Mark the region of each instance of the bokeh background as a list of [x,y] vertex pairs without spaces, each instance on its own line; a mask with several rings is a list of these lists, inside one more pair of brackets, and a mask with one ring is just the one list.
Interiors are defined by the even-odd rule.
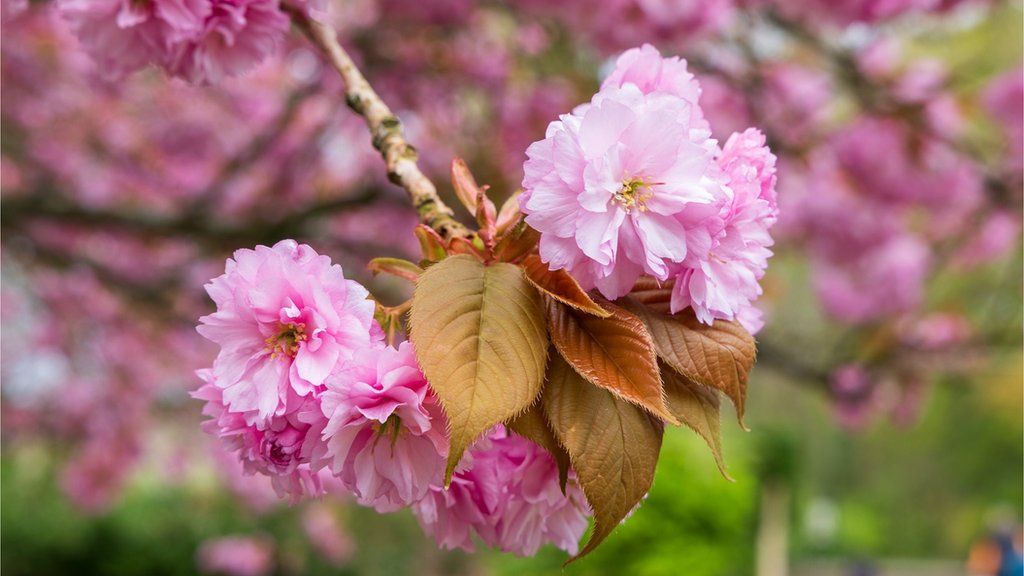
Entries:
[[[446,194],[450,158],[463,157],[498,200],[517,189],[526,145],[542,137],[546,123],[590,97],[615,53],[647,41],[688,59],[703,88],[701,103],[720,139],[749,125],[762,127],[779,158],[780,224],[761,304],[767,319],[750,385],[746,433],[723,417],[727,463],[735,482],[723,480],[701,440],[679,429],[667,433],[657,477],[647,501],[597,552],[564,570],[565,574],[808,575],[1019,575],[1024,470],[1021,235],[1024,93],[1021,3],[978,0],[583,0],[575,2],[455,0],[333,0],[330,17],[372,83],[399,113],[426,169]],[[313,244],[390,305],[407,297],[407,287],[364,272],[369,257],[414,254],[414,215],[400,190],[388,183],[362,124],[342,103],[340,82],[297,33],[254,73],[213,87],[194,87],[150,69],[118,80],[83,54],[53,1],[2,0],[0,155],[0,317],[2,321],[0,568],[7,574],[473,574],[560,574],[565,555],[550,549],[529,560],[482,550],[474,555],[437,550],[408,513],[382,516],[337,496],[290,506],[276,498],[266,478],[252,477],[199,430],[200,404],[187,396],[199,384],[192,371],[210,363],[215,351],[194,332],[195,318],[213,309],[202,288],[235,249],[292,237]]]

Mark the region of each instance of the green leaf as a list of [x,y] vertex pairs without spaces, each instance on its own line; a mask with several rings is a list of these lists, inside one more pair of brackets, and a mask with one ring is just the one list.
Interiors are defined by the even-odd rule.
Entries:
[[560,444],[566,448],[581,486],[594,513],[595,525],[589,542],[570,562],[587,554],[598,546],[640,502],[651,487],[660,450],[663,431],[661,423],[637,406],[619,399],[604,389],[592,386],[556,355],[552,358],[544,393],[541,399],[545,415]]
[[420,276],[414,293],[410,319],[410,338],[425,376],[438,397],[449,419],[451,446],[446,474],[446,484],[466,448],[479,436],[493,426],[519,415],[535,401],[542,386],[547,358],[548,342],[541,298],[517,266],[500,263],[488,266],[468,255],[454,255],[430,267]]

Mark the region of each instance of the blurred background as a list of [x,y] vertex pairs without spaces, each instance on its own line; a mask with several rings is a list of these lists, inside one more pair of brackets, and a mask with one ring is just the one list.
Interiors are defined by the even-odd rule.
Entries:
[[[726,456],[734,484],[722,479],[702,441],[680,429],[667,433],[655,484],[645,504],[597,552],[564,570],[565,574],[706,575],[1020,575],[1024,464],[1021,231],[1024,101],[1022,4],[980,0],[582,0],[577,2],[454,0],[331,0],[330,17],[372,83],[400,115],[426,169],[446,194],[450,158],[463,157],[499,200],[518,188],[526,145],[541,138],[547,123],[590,97],[614,54],[646,41],[687,58],[703,89],[701,104],[719,139],[751,125],[763,129],[779,159],[780,222],[761,304],[767,319],[751,381],[746,433],[723,417]],[[551,548],[528,560],[486,551],[471,555],[438,550],[407,512],[382,516],[338,496],[292,506],[277,500],[267,478],[243,476],[240,465],[200,431],[200,403],[187,397],[216,351],[193,331],[197,318],[213,309],[202,288],[235,249],[293,238],[313,244],[389,305],[405,299],[407,287],[365,273],[372,256],[415,254],[414,215],[401,190],[389,184],[361,121],[343,106],[340,82],[298,34],[252,74],[211,87],[193,87],[150,69],[118,81],[84,55],[52,1],[2,0],[0,204],[2,355],[0,567],[6,574],[353,574],[560,574],[565,555]]]

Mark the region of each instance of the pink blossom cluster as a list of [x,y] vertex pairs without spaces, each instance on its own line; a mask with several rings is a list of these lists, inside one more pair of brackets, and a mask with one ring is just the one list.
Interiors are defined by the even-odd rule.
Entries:
[[[4,128],[18,134],[19,146],[2,154],[2,194],[9,215],[18,211],[9,201],[72,207],[85,221],[23,220],[16,234],[69,260],[64,274],[75,279],[91,268],[101,270],[100,281],[67,281],[68,285],[92,286],[132,317],[140,311],[123,297],[138,293],[166,293],[174,302],[158,304],[171,316],[195,317],[203,304],[196,288],[215,273],[207,248],[220,240],[204,237],[202,220],[228,235],[247,234],[245,222],[259,220],[261,228],[306,212],[317,214],[318,226],[306,226],[307,238],[326,238],[332,248],[358,241],[370,246],[392,242],[393,235],[382,234],[381,222],[414,222],[415,216],[396,208],[391,199],[401,193],[389,189],[367,196],[367,201],[344,206],[346,195],[372,191],[383,180],[379,156],[365,144],[364,127],[357,117],[337,113],[332,77],[323,73],[312,51],[291,47],[287,58],[276,58],[242,82],[201,89],[150,75],[136,75],[114,84],[98,79],[53,6],[39,3],[3,20],[3,35],[11,41],[3,53]],[[133,357],[145,366],[162,357],[166,347],[156,344]],[[345,262],[362,262],[369,254],[351,247],[342,253]],[[127,292],[108,285],[124,280],[137,286]],[[185,214],[201,214],[191,220],[199,230],[180,225]],[[65,316],[76,321],[91,314],[84,309]],[[317,209],[329,189],[331,209]],[[163,317],[161,331],[177,334]],[[96,380],[115,382],[121,377],[101,375]],[[87,223],[95,217],[107,221],[98,227]],[[285,203],[267,203],[270,192]],[[141,229],[130,223],[135,219],[149,223]],[[35,277],[35,265],[24,272]],[[101,299],[93,293],[85,301]],[[396,249],[411,248],[408,241]]]
[[[99,78],[54,5],[36,4],[9,11],[7,2],[1,27],[7,44],[2,52],[4,125],[20,142],[0,157],[4,206],[13,223],[3,253],[20,264],[4,265],[4,323],[24,322],[24,338],[4,340],[4,433],[54,437],[66,448],[60,460],[60,485],[75,504],[97,514],[113,506],[140,466],[149,466],[160,441],[151,428],[168,426],[165,418],[152,418],[152,413],[186,409],[192,370],[209,363],[209,348],[196,345],[194,332],[186,326],[205,308],[201,287],[223,264],[211,262],[210,238],[178,227],[184,213],[195,223],[208,219],[226,234],[246,233],[245,221],[260,220],[260,228],[321,202],[323,191],[330,190],[332,203],[384,181],[378,154],[365,144],[365,128],[357,117],[337,113],[333,83],[310,51],[290,46],[286,57],[276,57],[247,79],[202,89],[141,73],[114,83]],[[397,208],[388,190],[361,203],[320,211],[316,234],[331,248],[357,241],[393,245],[397,253],[413,248],[414,238],[397,245],[381,224],[412,226],[416,216]],[[266,509],[270,480],[264,476],[239,478],[240,464],[215,466],[226,486],[257,509]],[[70,221],[15,216],[20,202],[72,208]],[[206,451],[187,450],[174,467],[186,473],[209,456]],[[351,247],[342,253],[345,262],[362,262],[366,255]],[[252,163],[233,164],[239,155],[249,155]],[[129,222],[137,218],[148,223],[140,229]],[[266,201],[270,190],[283,203]],[[94,217],[107,223],[92,227]]]
[[278,0],[60,0],[59,8],[101,71],[112,76],[120,76],[150,65],[160,66],[170,74],[184,78],[193,83],[216,83],[227,77],[248,72],[279,48],[289,27],[289,20]]
[[777,219],[775,157],[767,148],[764,136],[754,128],[731,135],[723,147],[711,136],[710,127],[699,104],[701,89],[682,58],[663,58],[654,47],[647,45],[623,53],[593,99],[549,125],[545,139],[528,147],[521,205],[527,222],[541,233],[540,256],[553,269],[567,269],[586,289],[595,288],[611,300],[627,294],[642,274],[673,284],[672,311],[691,308],[702,322],[738,319],[754,332],[761,327],[760,316],[752,304],[762,292],[759,282],[766,268],[772,242],[769,230]]
[[[1020,220],[1008,218],[988,189],[993,180],[982,165],[957,144],[965,126],[965,112],[947,88],[948,74],[940,63],[923,59],[904,62],[898,42],[878,39],[859,47],[856,53],[857,72],[866,80],[886,87],[887,92],[867,104],[878,108],[872,113],[863,113],[843,122],[827,121],[837,113],[823,106],[827,99],[814,106],[804,97],[776,92],[788,106],[772,105],[775,110],[807,108],[809,116],[821,116],[814,131],[797,137],[770,124],[772,134],[796,150],[784,157],[786,176],[780,195],[783,207],[779,233],[786,243],[803,249],[811,265],[811,279],[826,314],[847,325],[862,325],[903,318],[922,310],[928,283],[936,270],[936,262],[951,261],[963,269],[999,258],[1018,241]],[[789,65],[791,78],[814,77],[810,69]],[[1012,183],[1019,173],[1007,162],[1003,179]],[[949,258],[952,244],[960,244]]]
[[[912,135],[902,123],[889,119],[865,117],[835,133],[827,144],[808,156],[806,165],[792,167],[793,178],[784,189],[783,232],[802,237],[813,265],[814,283],[826,312],[847,323],[862,323],[911,312],[921,305],[925,286],[933,266],[935,247],[950,237],[974,233],[978,240],[965,243],[964,248],[976,246],[970,259],[974,265],[997,256],[1013,244],[1002,239],[1015,236],[1020,224],[1007,226],[1001,218],[986,219],[980,230],[972,231],[963,215],[980,212],[986,206],[982,181],[977,167],[937,138],[916,141],[911,148]],[[914,224],[927,217],[927,228]]]
[[0,299],[0,310],[5,330],[17,330],[19,337],[2,340],[3,417],[5,437],[16,444],[31,437],[48,437],[61,445],[62,452],[57,469],[59,485],[72,503],[88,513],[100,513],[117,502],[122,490],[132,482],[138,465],[149,457],[152,404],[172,398],[185,382],[180,372],[181,366],[197,362],[206,351],[184,330],[140,320],[87,269],[30,271],[8,264],[4,271],[4,284]]
[[397,348],[383,348],[374,352],[365,351],[342,367],[328,382],[320,400],[322,415],[328,419],[322,436],[326,444],[322,459],[329,463],[330,469],[357,497],[360,504],[373,507],[380,512],[392,512],[421,499],[427,492],[429,485],[441,483],[448,449],[444,415],[419,368],[410,343],[404,342]]
[[587,0],[570,4],[540,0],[531,0],[522,3],[529,14],[555,19],[576,30],[576,34],[585,38],[604,53],[614,53],[643,42],[667,43],[676,46],[689,46],[727,29],[734,22],[739,2],[732,0],[675,1],[669,0]]
[[[383,183],[380,156],[365,144],[364,124],[351,114],[339,114],[333,88],[339,82],[324,70],[312,51],[293,43],[245,79],[200,87],[139,73],[112,83],[99,77],[60,17],[39,7],[30,9],[4,25],[3,33],[12,41],[3,54],[5,125],[24,138],[15,156],[4,155],[3,188],[5,198],[35,195],[49,183],[70,200],[95,210],[135,207],[150,217],[173,217],[202,203],[205,213],[234,220],[272,220],[320,200],[327,189],[334,199]],[[274,197],[288,199],[289,210],[269,209],[265,200],[272,189]],[[344,238],[365,237],[365,230],[347,231],[342,223],[338,231]],[[380,214],[364,214],[355,219],[364,222],[380,219]],[[233,162],[239,155],[250,159],[240,164]]]
[[854,23],[873,23],[882,22],[899,17],[915,14],[937,13],[950,10],[961,4],[972,2],[979,3],[979,0],[748,0],[747,4],[770,4],[789,16],[816,21],[824,21],[839,25],[848,25]]
[[[419,512],[435,507],[424,527],[442,543],[450,543],[450,536],[440,536],[438,524],[464,535],[457,546],[468,546],[471,531],[492,546],[531,555],[546,541],[573,552],[587,524],[585,502],[576,484],[568,496],[561,492],[554,460],[540,448],[521,438],[507,438],[496,432],[480,442],[459,471],[452,489],[442,488],[448,449],[445,415],[419,367],[411,344],[405,341],[396,348],[382,344],[383,333],[373,318],[375,305],[362,285],[345,278],[341,268],[308,246],[287,239],[269,247],[238,251],[227,262],[226,271],[206,286],[218,310],[200,319],[199,332],[221,347],[211,369],[198,371],[204,383],[193,396],[205,402],[205,429],[239,457],[247,473],[268,476],[279,494],[294,499],[325,494],[329,482],[337,482],[356,497],[357,503],[387,513],[411,506]],[[477,517],[464,515],[466,504],[438,507],[437,497],[459,499],[471,484],[482,507]]]
[[571,554],[577,554],[579,540],[587,526],[588,504],[573,474],[563,493],[558,484],[558,470],[553,458],[536,444],[508,432],[499,426],[490,432],[470,449],[447,489],[433,484],[426,496],[413,506],[413,511],[425,531],[435,539],[439,546],[450,549],[474,550],[473,536],[490,546],[520,555],[533,556],[542,545],[549,542]]
[[293,241],[282,241],[270,248],[259,245],[255,250],[239,250],[227,263],[226,272],[207,284],[207,291],[218,307],[215,313],[202,317],[197,331],[221,347],[212,369],[200,373],[206,384],[196,392],[196,397],[206,401],[209,430],[225,439],[232,450],[237,451],[250,472],[260,472],[273,478],[279,493],[297,496],[323,493],[323,486],[312,462],[325,424],[318,397],[328,378],[345,362],[380,343],[383,336],[373,319],[374,307],[362,285],[344,278],[341,267],[330,262],[329,258]]
[[[241,7],[270,6],[274,2],[150,1],[36,2],[2,2],[2,91],[6,143],[0,157],[0,180],[5,212],[3,312],[5,327],[20,337],[3,339],[4,438],[46,437],[61,443],[61,484],[76,503],[95,511],[110,505],[150,456],[169,420],[163,415],[194,410],[186,400],[193,369],[209,364],[208,349],[195,345],[190,321],[206,309],[200,286],[220,270],[223,247],[273,242],[282,237],[298,237],[332,253],[350,272],[370,257],[409,249],[388,232],[416,221],[398,190],[388,185],[360,120],[338,107],[338,80],[298,34],[280,34],[274,53],[256,58],[267,19],[240,20]],[[967,291],[987,280],[975,267],[1004,255],[1020,243],[1022,73],[1018,67],[997,76],[979,93],[927,59],[900,54],[891,39],[941,24],[957,1],[894,2],[801,0],[686,2],[622,0],[583,3],[380,0],[331,4],[342,42],[402,119],[432,179],[442,181],[452,155],[463,156],[499,192],[522,182],[523,152],[557,113],[590,96],[602,56],[654,38],[665,52],[684,53],[700,71],[699,107],[719,145],[752,124],[764,131],[783,173],[776,249],[807,274],[836,331],[896,330],[929,314],[929,289],[939,272],[960,274]],[[265,61],[245,76],[200,88],[144,72],[112,81],[103,77],[147,64],[171,65],[172,43],[194,44],[171,74],[199,74]],[[262,509],[274,496],[268,476],[241,476],[241,462],[219,459],[215,467],[231,490]],[[760,306],[794,293],[803,274],[775,275]],[[899,338],[900,352],[933,346],[917,334]],[[933,16],[905,29],[882,26],[897,17],[915,18],[927,11]],[[778,15],[789,18],[827,51],[776,23]],[[837,75],[833,55],[853,56]],[[965,153],[980,134],[982,157]],[[209,456],[203,449],[187,459],[188,468]],[[320,480],[344,488],[327,468]],[[855,21],[861,23],[840,35],[834,27]],[[739,51],[739,40],[749,40],[751,52]],[[367,193],[373,201],[347,204]]]

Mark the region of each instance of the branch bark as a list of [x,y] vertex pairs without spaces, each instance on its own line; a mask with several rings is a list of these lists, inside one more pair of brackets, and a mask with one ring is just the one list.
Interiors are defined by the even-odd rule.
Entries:
[[80,205],[71,200],[43,190],[21,197],[4,199],[0,220],[5,233],[20,229],[36,220],[60,222],[101,230],[113,230],[127,232],[142,237],[188,237],[200,243],[216,246],[275,242],[281,238],[301,235],[304,228],[317,219],[347,210],[370,205],[382,198],[379,188],[369,188],[354,196],[326,200],[274,219],[265,219],[255,216],[239,219],[240,224],[229,223],[222,219],[210,219],[197,217],[188,212],[177,215],[166,215],[142,211],[118,211],[101,208],[91,208]]
[[340,44],[335,31],[330,26],[312,19],[299,10],[289,8],[293,21],[322,52],[341,77],[345,85],[345,98],[348,106],[364,118],[372,136],[373,145],[385,159],[389,180],[406,190],[422,222],[435,230],[445,238],[466,237],[472,234],[466,227],[456,220],[452,211],[440,198],[434,185],[418,168],[418,152],[406,139],[400,121],[375,91]]

